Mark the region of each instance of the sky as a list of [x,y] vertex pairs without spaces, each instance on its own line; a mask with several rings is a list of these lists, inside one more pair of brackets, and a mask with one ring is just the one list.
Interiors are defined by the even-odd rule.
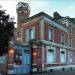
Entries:
[[0,4],[2,7],[0,9],[6,10],[6,13],[10,15],[12,18],[14,16],[16,22],[17,20],[16,7],[16,6],[19,1],[29,3],[30,9],[31,9],[30,14],[30,16],[34,15],[42,11],[43,11],[48,14],[48,15],[53,16],[53,14],[56,10],[61,16],[67,16],[75,18],[75,0],[0,0]]

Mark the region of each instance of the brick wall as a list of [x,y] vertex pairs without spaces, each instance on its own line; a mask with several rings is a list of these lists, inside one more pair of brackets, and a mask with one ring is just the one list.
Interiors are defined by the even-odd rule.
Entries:
[[72,47],[75,48],[75,27],[72,27]]
[[[33,61],[32,59],[33,63],[33,64],[37,64],[37,67],[42,65],[42,49],[40,48],[33,48],[33,52],[32,52],[33,56]],[[36,53],[36,55],[33,54],[34,53]]]
[[51,25],[45,22],[45,28],[44,26],[45,30],[45,33],[44,34],[45,40],[48,40],[48,29],[49,27],[53,29],[54,29],[54,42],[60,44],[61,44],[61,33],[64,32],[65,34],[65,45],[68,45],[68,33],[65,32],[55,27],[54,27]]

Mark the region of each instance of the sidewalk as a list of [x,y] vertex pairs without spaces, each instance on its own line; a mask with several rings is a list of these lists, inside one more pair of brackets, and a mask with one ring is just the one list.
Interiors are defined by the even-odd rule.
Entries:
[[[59,71],[47,72],[39,73],[27,74],[20,74],[23,75],[75,75],[75,70],[67,70],[65,71]],[[9,75],[10,75],[10,74],[9,73]],[[12,73],[12,75],[13,75],[13,74]],[[14,73],[14,75],[15,75],[15,74]]]
[[30,74],[31,75],[75,75],[75,70],[70,70],[66,71],[59,71],[47,72],[40,73]]

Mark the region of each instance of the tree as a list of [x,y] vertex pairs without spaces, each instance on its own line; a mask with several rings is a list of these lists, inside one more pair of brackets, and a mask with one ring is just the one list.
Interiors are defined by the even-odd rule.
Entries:
[[9,46],[9,42],[14,35],[13,31],[14,33],[14,26],[15,22],[12,21],[12,17],[11,19],[10,16],[5,13],[5,10],[0,10],[0,55],[3,55],[7,53]]

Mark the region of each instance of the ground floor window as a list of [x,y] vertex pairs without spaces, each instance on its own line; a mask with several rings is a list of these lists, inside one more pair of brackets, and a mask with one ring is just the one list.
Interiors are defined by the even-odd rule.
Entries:
[[66,61],[66,53],[65,49],[60,49],[60,63],[65,63]]
[[16,66],[17,65],[22,65],[22,50],[16,49],[15,52],[15,56],[14,57]]
[[69,51],[69,63],[72,63],[72,51]]
[[54,63],[54,50],[52,49],[48,49],[47,52],[47,63],[50,64]]

